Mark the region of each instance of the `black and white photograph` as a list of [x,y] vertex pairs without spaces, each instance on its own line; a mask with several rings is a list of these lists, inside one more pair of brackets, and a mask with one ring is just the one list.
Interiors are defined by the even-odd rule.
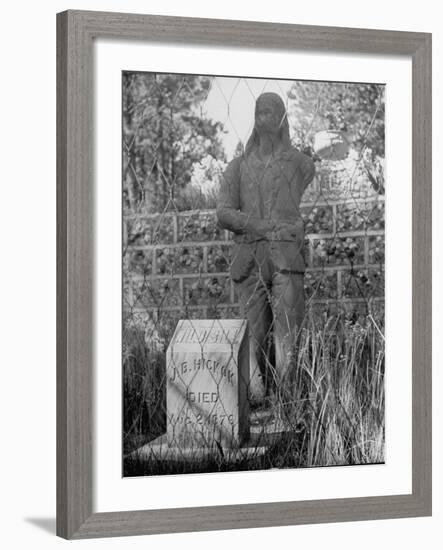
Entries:
[[123,476],[138,476],[372,464],[385,463],[384,319],[385,167],[385,85],[377,83],[335,82],[136,72],[122,72],[122,232],[123,318],[122,322],[123,434]]
[[157,548],[168,550],[265,550],[290,547],[333,550],[438,549],[443,536],[443,443],[441,386],[443,353],[443,286],[439,283],[443,259],[437,236],[443,232],[443,156],[432,152],[442,144],[443,34],[437,2],[400,6],[380,0],[365,5],[349,0],[313,3],[163,0],[159,3],[128,0],[21,2],[5,4],[3,33],[3,244],[3,367],[2,540],[5,549],[57,550],[71,540],[83,550]]

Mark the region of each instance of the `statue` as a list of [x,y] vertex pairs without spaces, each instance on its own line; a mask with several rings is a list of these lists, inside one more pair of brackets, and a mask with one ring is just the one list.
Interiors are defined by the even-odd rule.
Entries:
[[257,99],[255,109],[255,124],[243,154],[229,162],[222,179],[217,214],[219,225],[233,232],[234,248],[231,270],[231,276],[237,290],[242,316],[248,319],[250,334],[250,383],[249,394],[251,407],[266,408],[266,402],[275,398],[288,376],[296,342],[302,326],[305,312],[304,285],[304,227],[299,208],[304,191],[314,178],[315,168],[311,158],[295,149],[290,142],[289,128],[285,106],[280,96],[274,93],[263,93]]

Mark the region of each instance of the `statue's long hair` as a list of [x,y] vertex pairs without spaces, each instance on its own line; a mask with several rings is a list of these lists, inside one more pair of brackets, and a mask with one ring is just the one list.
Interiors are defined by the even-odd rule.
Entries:
[[263,93],[257,98],[255,108],[255,122],[254,127],[245,147],[244,155],[247,156],[259,146],[260,138],[259,134],[256,128],[257,122],[257,107],[261,99],[268,99],[276,110],[280,119],[280,126],[279,135],[282,145],[282,150],[288,150],[291,146],[289,131],[289,126],[286,109],[283,101],[277,93],[270,92]]

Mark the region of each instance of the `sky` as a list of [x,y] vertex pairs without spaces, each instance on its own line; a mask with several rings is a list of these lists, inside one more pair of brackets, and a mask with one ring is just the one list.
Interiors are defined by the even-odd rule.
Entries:
[[258,96],[263,92],[274,92],[279,94],[287,107],[287,93],[293,81],[287,80],[272,80],[253,78],[223,77],[214,77],[211,87],[202,111],[210,118],[223,123],[226,132],[222,138],[228,161],[232,159],[236,147],[239,141],[246,142],[253,128],[255,103]]

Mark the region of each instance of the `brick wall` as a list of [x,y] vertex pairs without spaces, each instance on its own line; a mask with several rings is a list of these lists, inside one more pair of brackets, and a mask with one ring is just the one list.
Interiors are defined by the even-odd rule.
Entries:
[[[238,316],[237,300],[233,284],[229,277],[229,264],[233,244],[229,232],[218,228],[214,209],[182,212],[166,212],[160,215],[125,215],[123,225],[124,265],[124,314],[148,319],[157,325],[161,324],[167,331],[172,329],[179,318],[226,318]],[[334,199],[334,194],[329,191],[327,201],[324,195],[312,200],[319,193],[313,188],[300,207],[305,223],[307,269],[305,279],[305,288],[307,303],[311,311],[334,312],[339,308],[364,312],[383,305],[384,297],[384,197],[373,194],[369,196],[355,196],[351,199]]]

